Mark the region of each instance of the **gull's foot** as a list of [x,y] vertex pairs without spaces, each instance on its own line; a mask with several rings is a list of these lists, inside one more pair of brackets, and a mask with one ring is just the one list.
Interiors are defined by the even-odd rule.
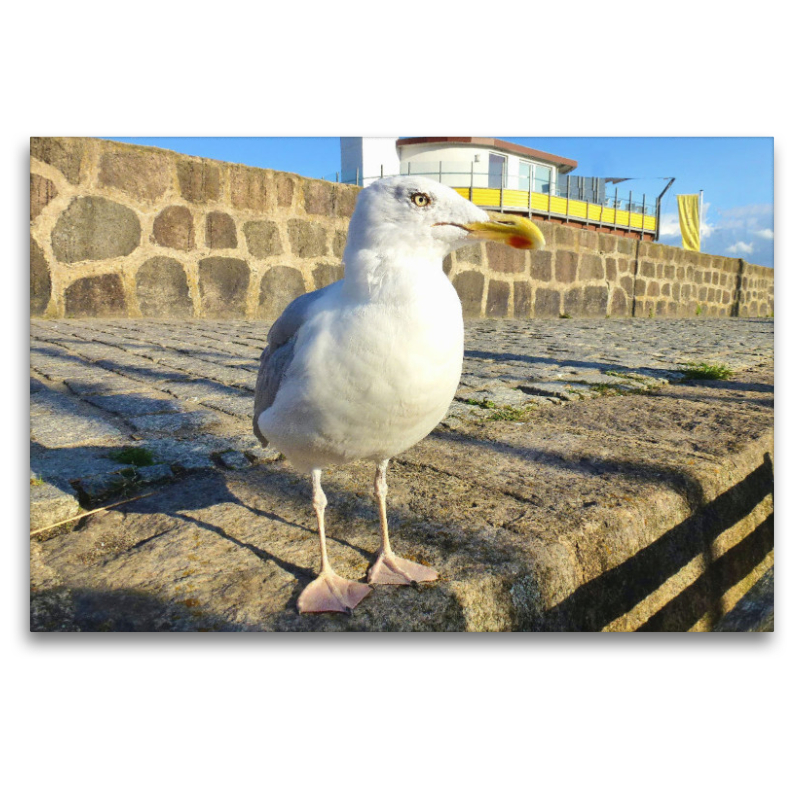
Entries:
[[377,559],[369,571],[368,580],[370,584],[394,584],[409,585],[416,582],[433,581],[438,578],[438,573],[433,569],[399,557],[393,554],[380,551]]
[[372,591],[369,585],[345,579],[332,572],[324,572],[305,588],[298,599],[298,610],[302,613],[312,613],[330,611],[348,613],[353,609]]

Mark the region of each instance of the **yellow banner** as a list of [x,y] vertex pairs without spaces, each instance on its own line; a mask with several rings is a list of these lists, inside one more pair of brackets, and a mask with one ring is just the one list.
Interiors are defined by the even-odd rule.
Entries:
[[700,251],[700,232],[699,199],[699,195],[677,195],[680,227],[681,231],[683,248],[687,250],[696,251]]

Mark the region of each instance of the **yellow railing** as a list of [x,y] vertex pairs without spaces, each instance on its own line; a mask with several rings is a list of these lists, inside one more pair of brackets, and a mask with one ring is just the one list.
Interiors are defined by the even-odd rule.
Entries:
[[454,187],[457,192],[477,205],[506,210],[532,211],[542,214],[549,214],[557,217],[601,223],[608,226],[655,233],[657,224],[656,217],[612,208],[577,200],[540,193],[506,189],[502,190],[502,203],[501,190],[496,188]]

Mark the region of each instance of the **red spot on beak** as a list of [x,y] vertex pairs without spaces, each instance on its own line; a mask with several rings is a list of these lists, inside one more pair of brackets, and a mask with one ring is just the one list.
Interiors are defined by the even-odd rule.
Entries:
[[520,236],[512,236],[507,240],[507,244],[512,247],[518,249],[529,249],[531,245],[530,240]]

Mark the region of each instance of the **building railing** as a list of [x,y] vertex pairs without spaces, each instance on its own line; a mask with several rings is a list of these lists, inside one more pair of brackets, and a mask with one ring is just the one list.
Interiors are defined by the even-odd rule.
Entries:
[[[453,162],[407,162],[398,173],[383,172],[374,176],[362,176],[359,171],[335,173],[336,182],[365,186],[375,180],[395,174],[425,176],[452,187],[462,196],[481,207],[502,212],[521,212],[568,221],[594,223],[610,228],[649,234],[657,234],[660,202],[648,202],[646,195],[634,196],[632,192],[620,193],[614,185],[614,196],[598,196],[597,182],[590,179],[573,179],[569,175],[560,185],[536,178],[533,173],[517,175],[476,170],[473,163],[457,164]],[[583,196],[584,186],[594,184],[591,194]],[[333,174],[326,179],[335,179]]]

